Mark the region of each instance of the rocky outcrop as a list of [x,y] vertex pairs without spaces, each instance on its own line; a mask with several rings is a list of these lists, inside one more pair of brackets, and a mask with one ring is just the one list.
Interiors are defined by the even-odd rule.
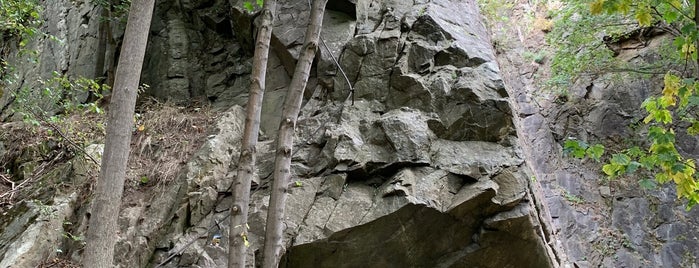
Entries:
[[[554,246],[546,212],[531,185],[531,173],[519,146],[506,90],[475,1],[448,0],[416,1],[410,5],[400,1],[336,1],[328,7],[322,35],[327,47],[322,46],[297,128],[292,167],[294,176],[287,205],[284,267],[559,267],[563,258]],[[236,1],[159,2],[151,31],[151,42],[143,80],[150,85],[148,95],[180,102],[200,98],[223,110],[216,129],[175,180],[142,199],[124,206],[119,217],[120,229],[116,260],[120,267],[143,267],[162,263],[165,267],[217,267],[225,265],[231,185],[235,171],[228,166],[236,161],[242,129],[243,111],[249,78],[249,47],[254,15],[242,10]],[[302,0],[279,4],[263,111],[261,139],[249,215],[250,266],[255,261],[263,240],[275,143],[271,138],[277,126],[281,103],[305,25],[307,2]],[[338,60],[354,91],[348,85],[331,55]],[[221,9],[235,7],[230,17]],[[212,241],[213,236],[223,236],[221,243]]]
[[[303,108],[294,155],[295,185],[290,192],[287,220],[285,267],[352,267],[361,264],[378,267],[393,266],[450,266],[477,265],[487,267],[522,265],[531,267],[556,266],[558,261],[547,244],[549,236],[544,234],[539,213],[529,189],[528,169],[519,154],[506,92],[488,42],[485,29],[476,16],[450,16],[446,9],[478,14],[474,2],[435,1],[411,6],[373,3],[360,1],[356,3],[356,21],[341,25],[326,24],[323,29],[357,29],[329,31],[326,42],[342,49],[331,49],[338,58],[354,89],[354,105],[348,98],[348,85],[324,53],[319,60],[315,78],[309,85],[312,95]],[[176,219],[196,226],[168,235],[175,246],[168,252],[156,250],[156,261],[177,252],[195,237],[212,237],[216,232],[227,233],[228,183],[220,184],[221,176],[190,182],[190,189],[198,189],[196,194],[189,194],[178,210]],[[259,184],[253,193],[250,211],[251,255],[261,245],[269,193],[266,189],[272,169],[263,163],[272,160],[271,142],[261,141],[260,148]],[[301,1],[281,5],[275,30],[275,52],[283,48],[286,55],[276,54],[284,67],[295,58],[298,36],[286,34],[302,28],[303,18],[290,24],[288,14],[305,14],[307,7]],[[167,265],[221,264],[225,262],[225,251],[200,239]],[[345,10],[329,10],[330,14],[347,21],[352,16]],[[267,77],[286,76],[288,68],[271,70]],[[509,249],[513,243],[534,250],[518,253]]]

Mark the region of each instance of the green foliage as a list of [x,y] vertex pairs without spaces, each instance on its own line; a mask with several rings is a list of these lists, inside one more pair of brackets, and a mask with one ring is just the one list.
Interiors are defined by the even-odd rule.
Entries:
[[592,16],[586,1],[568,0],[564,8],[558,11],[551,32],[546,36],[547,42],[555,47],[556,51],[551,61],[551,77],[546,83],[545,88],[556,91],[564,90],[571,86],[573,81],[583,76],[601,73],[608,69],[615,68],[622,68],[623,64],[614,60],[612,51],[606,48],[603,44],[599,33],[601,29],[607,35],[621,35],[629,26],[620,22],[621,17],[616,15],[604,16]]
[[[662,184],[672,181],[677,187],[677,197],[688,201],[687,210],[699,202],[699,177],[696,172],[695,160],[682,155],[675,146],[677,126],[688,126],[683,130],[689,135],[699,135],[699,122],[696,108],[699,104],[699,81],[690,74],[672,71],[667,69],[663,82],[663,88],[660,95],[650,97],[643,102],[642,107],[648,114],[643,121],[647,126],[648,148],[633,147],[620,150],[611,155],[601,170],[611,179],[630,174],[648,173],[654,174],[653,179],[645,178],[638,180],[642,188],[654,188],[656,183]],[[568,1],[569,5],[562,14],[562,18],[571,20],[582,25],[588,31],[576,32],[580,25],[573,29],[561,27],[560,32],[549,41],[563,41],[562,50],[554,57],[553,69],[559,68],[558,75],[565,75],[569,80],[577,78],[572,74],[585,70],[575,66],[594,66],[610,64],[621,64],[608,57],[603,59],[595,58],[596,50],[589,44],[598,44],[597,48],[607,49],[599,42],[599,30],[608,35],[613,28],[590,27],[592,22],[606,21],[618,25],[633,22],[640,26],[647,27],[659,22],[674,29],[670,31],[674,36],[672,55],[665,55],[679,63],[688,64],[697,61],[697,51],[696,46],[699,36],[693,12],[695,3],[690,1],[666,0],[595,0],[591,1]],[[595,147],[579,141],[569,140],[564,143],[564,149],[568,154],[578,158],[588,157],[598,159],[602,155],[588,153],[589,148]],[[558,26],[571,26],[569,22],[559,21]],[[567,43],[562,39],[565,35],[569,38]],[[586,14],[599,16],[584,16]],[[581,67],[591,69],[595,67]]]
[[[99,105],[103,96],[102,92],[110,88],[105,85],[99,85],[95,80],[83,78],[73,79],[55,73],[52,78],[46,80],[38,79],[41,90],[32,90],[26,87],[14,92],[14,103],[11,109],[13,113],[21,117],[24,122],[38,128],[46,129],[47,138],[68,145],[77,146],[79,150],[103,136],[105,128],[101,122],[105,112]],[[94,101],[82,102],[78,101],[89,94],[93,96]],[[89,122],[79,120],[74,115],[92,118]]]
[[[12,110],[21,116],[27,122],[36,125],[41,118],[56,118],[53,114],[69,115],[78,112],[90,112],[103,115],[104,111],[98,105],[99,101],[103,98],[103,92],[111,89],[106,85],[97,83],[95,80],[82,77],[75,79],[71,79],[54,71],[53,77],[47,80],[37,79],[41,87],[39,94],[30,88],[24,87],[15,93],[15,101],[17,105]],[[79,97],[91,94],[96,98],[93,102],[82,103],[78,101]],[[46,105],[58,104],[59,111],[46,110]]]
[[42,20],[40,19],[41,9],[36,0],[0,0],[0,97],[5,94],[3,84],[8,84],[14,82],[15,78],[11,74],[14,69],[6,60],[6,56],[10,54],[13,46],[17,46],[19,56],[27,55],[31,55],[30,60],[34,61],[37,51],[25,49],[27,45],[32,38],[41,33],[39,30]]
[[[243,6],[248,12],[252,12],[254,11],[256,7],[254,5],[251,1],[245,1],[244,3],[243,1]],[[259,7],[262,8],[264,3],[264,0],[256,0],[255,4]]]
[[20,48],[24,48],[29,40],[39,32],[38,29],[41,23],[40,16],[41,10],[36,0],[0,0],[0,32],[2,36],[1,40],[7,40],[15,38],[18,38]]
[[563,197],[569,202],[575,204],[580,204],[584,203],[584,201],[582,197],[575,195],[569,192],[564,190],[563,193]]

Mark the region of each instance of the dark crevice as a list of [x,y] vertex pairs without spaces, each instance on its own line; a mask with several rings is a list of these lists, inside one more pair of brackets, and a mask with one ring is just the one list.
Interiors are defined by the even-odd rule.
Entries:
[[355,20],[357,19],[356,5],[350,1],[346,0],[335,0],[331,1],[328,1],[326,8],[327,10],[331,10],[343,13],[348,15]]
[[403,169],[410,167],[422,167],[429,166],[429,163],[425,162],[418,162],[403,161],[399,162],[388,163],[378,162],[369,162],[362,166],[357,164],[348,168],[347,175],[347,181],[366,181],[377,178],[389,178],[393,176]]

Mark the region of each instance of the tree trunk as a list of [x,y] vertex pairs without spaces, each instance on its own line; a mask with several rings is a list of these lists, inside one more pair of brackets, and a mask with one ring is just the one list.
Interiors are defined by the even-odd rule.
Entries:
[[253,67],[251,77],[251,83],[248,103],[246,109],[246,119],[244,132],[241,143],[241,151],[237,169],[237,175],[232,186],[233,203],[231,207],[231,220],[229,230],[229,249],[228,268],[240,268],[245,267],[247,232],[247,223],[251,181],[254,174],[256,158],[256,148],[259,130],[261,109],[265,86],[266,73],[270,42],[274,18],[274,10],[276,6],[276,0],[265,0],[261,15],[261,23],[257,37],[253,60]]
[[284,224],[284,211],[288,188],[290,183],[293,139],[296,123],[301,106],[304,92],[318,45],[324,10],[327,0],[314,0],[310,17],[309,25],[305,34],[305,43],[298,60],[293,77],[286,96],[282,114],[277,142],[277,148],[275,160],[274,179],[267,218],[263,268],[278,267],[280,261]]
[[140,75],[143,63],[154,5],[154,0],[134,0],[131,5],[125,33],[123,51],[116,74],[115,85],[112,95],[107,125],[105,147],[102,159],[100,174],[92,202],[92,207],[88,230],[85,250],[82,262],[84,267],[113,267],[114,248],[117,237],[117,223],[127,166],[133,122],[133,118]]
[[98,43],[96,57],[97,55],[94,75],[93,79],[99,79],[100,83],[106,83],[106,78],[104,72],[106,54],[107,42],[107,32],[109,28],[109,12],[108,7],[100,6],[99,30],[98,33]]

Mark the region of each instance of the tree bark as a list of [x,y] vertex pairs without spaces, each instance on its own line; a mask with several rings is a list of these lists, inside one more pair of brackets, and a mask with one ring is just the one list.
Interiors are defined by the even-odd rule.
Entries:
[[92,203],[92,207],[88,230],[85,250],[82,261],[83,267],[113,267],[114,249],[117,238],[117,223],[127,166],[133,122],[133,118],[140,75],[143,63],[154,5],[154,0],[134,0],[131,5],[124,38],[124,44],[116,74],[115,85],[112,95],[107,122],[106,139],[99,178]]
[[274,179],[267,218],[263,267],[267,268],[278,267],[282,250],[283,234],[284,227],[283,222],[287,191],[290,183],[293,140],[296,123],[301,106],[304,92],[318,45],[324,10],[327,0],[314,0],[310,17],[309,25],[305,34],[305,43],[298,60],[285,100],[278,134],[274,173]]
[[232,186],[233,203],[231,207],[231,218],[229,230],[229,247],[228,268],[245,268],[247,233],[247,223],[251,181],[254,174],[256,162],[256,146],[258,139],[261,109],[265,86],[267,64],[274,18],[273,12],[276,7],[276,0],[266,0],[261,11],[261,24],[258,32],[253,59],[253,67],[251,77],[251,83],[248,103],[246,109],[246,118],[244,132],[241,143],[241,151],[237,169],[237,175]]

